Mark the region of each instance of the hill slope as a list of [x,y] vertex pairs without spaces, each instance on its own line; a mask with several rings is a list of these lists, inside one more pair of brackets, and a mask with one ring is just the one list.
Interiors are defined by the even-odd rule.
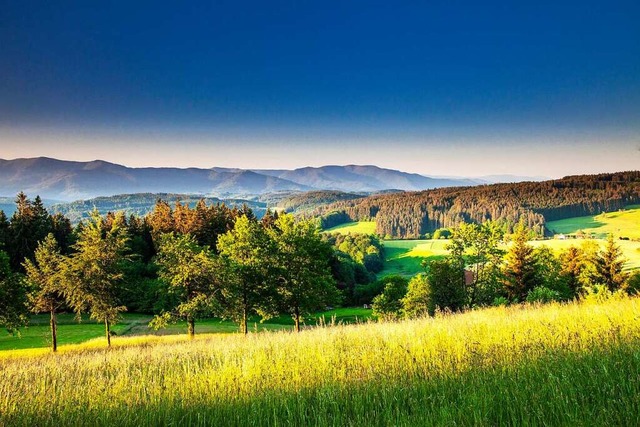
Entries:
[[494,308],[412,321],[315,328],[299,334],[273,333],[198,336],[192,340],[183,337],[114,337],[112,350],[103,351],[104,339],[74,346],[63,346],[56,357],[32,350],[20,353],[0,352],[0,383],[4,394],[0,402],[0,424],[21,426],[100,425],[108,426],[187,425],[245,425],[374,425],[426,426],[449,425],[636,425],[640,412],[637,396],[640,392],[638,347],[640,343],[639,300],[635,298],[594,303]]

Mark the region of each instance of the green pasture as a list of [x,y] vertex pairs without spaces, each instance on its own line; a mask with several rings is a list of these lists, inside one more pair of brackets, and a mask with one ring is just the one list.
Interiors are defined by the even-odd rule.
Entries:
[[581,231],[588,235],[593,234],[597,238],[604,238],[610,233],[617,237],[627,237],[631,239],[640,239],[640,205],[628,206],[625,210],[603,213],[598,215],[569,218],[564,220],[552,221],[546,223],[546,228],[556,234],[574,234]]
[[[0,350],[17,350],[31,348],[41,348],[50,346],[49,315],[42,314],[32,316],[28,327],[22,328],[18,335],[13,335],[5,330],[0,330]],[[77,344],[104,336],[104,324],[90,320],[85,316],[81,322],[77,322],[72,314],[59,314],[58,319],[58,345]],[[178,322],[158,331],[149,328],[148,323],[153,318],[150,314],[123,314],[122,320],[111,328],[115,336],[166,335],[187,334],[187,322]],[[326,324],[345,324],[366,322],[371,316],[371,310],[360,308],[337,308],[330,310],[316,313],[304,319],[303,325],[309,327]],[[195,322],[196,334],[227,333],[235,333],[240,331],[237,323],[231,321],[216,319],[204,319]],[[293,330],[294,324],[293,320],[290,316],[284,315],[261,322],[259,317],[251,317],[250,322],[250,329],[257,332],[268,331]]]
[[351,222],[343,224],[324,230],[326,233],[338,232],[342,234],[375,234],[376,230],[376,221],[359,221],[357,222]]
[[[49,323],[50,319],[48,314],[41,314],[32,316],[27,327],[21,328],[17,335],[13,335],[4,329],[0,329],[0,350],[14,350],[18,349],[48,347],[51,343]],[[105,335],[104,323],[97,323],[85,316],[78,322],[73,314],[61,314],[57,316],[58,322],[58,346],[81,343]],[[122,321],[112,327],[113,335],[130,335],[133,329],[137,328],[141,325],[146,325],[152,316],[134,314],[124,314]]]

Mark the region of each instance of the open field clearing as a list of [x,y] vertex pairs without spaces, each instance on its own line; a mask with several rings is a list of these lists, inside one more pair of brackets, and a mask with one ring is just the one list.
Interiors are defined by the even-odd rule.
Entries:
[[323,231],[329,233],[338,232],[342,234],[375,234],[376,230],[376,221],[360,221],[358,222],[351,222],[342,224]]
[[421,265],[423,260],[432,260],[441,258],[448,254],[446,247],[450,240],[390,240],[384,241],[385,259],[385,267],[380,276],[395,274],[406,276],[412,276],[424,271]]
[[635,205],[621,211],[603,213],[595,216],[588,216],[571,218],[557,221],[553,221],[546,223],[546,227],[553,232],[557,234],[574,234],[579,231],[589,234],[593,233],[598,238],[605,238],[610,232],[616,237],[627,237],[631,239],[640,239],[640,206]]
[[503,307],[399,323],[357,325],[320,328],[296,334],[285,332],[251,334],[247,337],[235,335],[202,335],[189,342],[184,336],[116,338],[112,349],[96,348],[94,341],[58,354],[36,355],[41,350],[0,358],[0,425],[19,425],[281,425],[635,425],[640,415],[640,319],[640,299],[627,299],[593,303],[576,303],[535,307]]

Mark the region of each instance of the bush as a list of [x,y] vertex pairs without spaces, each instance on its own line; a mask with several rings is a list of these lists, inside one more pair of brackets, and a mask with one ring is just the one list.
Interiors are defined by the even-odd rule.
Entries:
[[538,286],[527,293],[526,302],[531,303],[547,303],[555,301],[560,301],[561,299],[560,293],[556,291],[543,286]]
[[424,316],[429,314],[429,308],[431,305],[431,290],[426,274],[418,274],[412,278],[409,282],[406,295],[402,300],[403,310],[405,317],[410,318],[415,318]]
[[635,271],[628,279],[625,290],[627,294],[633,296],[640,295],[640,271]]
[[394,320],[399,318],[402,312],[403,306],[403,302],[402,301],[407,292],[408,280],[401,276],[388,276],[379,281],[385,284],[382,293],[373,298],[373,315],[383,320]]
[[614,292],[610,291],[606,285],[593,285],[591,286],[585,287],[584,292],[581,297],[581,300],[591,303],[600,303],[605,302],[609,300],[617,300],[626,298],[626,293],[620,290]]

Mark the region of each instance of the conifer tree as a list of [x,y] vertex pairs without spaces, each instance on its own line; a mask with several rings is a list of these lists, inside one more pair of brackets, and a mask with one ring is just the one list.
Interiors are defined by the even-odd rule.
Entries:
[[513,241],[505,257],[504,273],[505,279],[504,283],[507,294],[510,299],[516,299],[522,302],[526,297],[527,293],[538,284],[537,280],[534,253],[532,246],[528,244],[529,232],[524,222],[520,222],[516,228],[513,237]]
[[152,212],[146,217],[151,228],[154,239],[157,239],[162,234],[176,231],[175,223],[172,210],[168,203],[160,199],[156,203]]
[[4,327],[9,331],[13,333],[17,332],[18,328],[26,324],[28,319],[27,315],[28,313],[26,297],[27,289],[26,284],[21,275],[15,273],[11,270],[9,256],[4,251],[0,251],[0,326]]
[[609,234],[605,246],[604,250],[600,251],[595,260],[595,275],[591,278],[595,283],[607,286],[610,291],[613,292],[623,287],[628,276],[623,270],[625,261],[620,246],[616,244],[612,234]]

